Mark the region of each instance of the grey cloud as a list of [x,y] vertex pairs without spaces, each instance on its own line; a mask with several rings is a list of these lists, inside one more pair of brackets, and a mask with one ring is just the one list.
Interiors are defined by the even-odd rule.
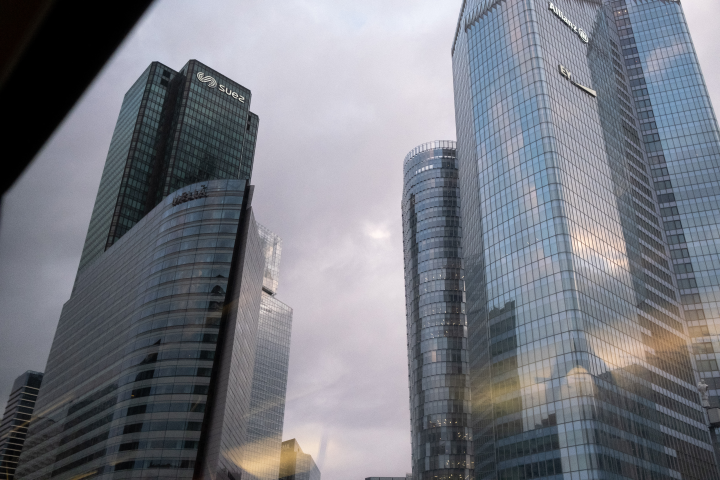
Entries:
[[[0,230],[0,322],[0,403],[5,401],[13,378],[27,369],[43,370],[62,305],[69,296],[110,138],[125,91],[151,61],[158,60],[176,69],[194,57],[253,90],[252,108],[261,118],[253,181],[256,186],[254,204],[256,219],[284,238],[278,298],[295,308],[284,438],[296,437],[305,451],[317,457],[323,435],[328,439],[322,478],[362,478],[373,475],[403,475],[410,467],[410,450],[401,219],[402,159],[413,146],[430,140],[455,138],[450,49],[461,1],[290,1],[281,2],[160,0],[129,37],[25,175],[4,199]],[[684,4],[711,93],[720,102],[714,25],[707,18],[720,18],[718,2],[688,2]]]

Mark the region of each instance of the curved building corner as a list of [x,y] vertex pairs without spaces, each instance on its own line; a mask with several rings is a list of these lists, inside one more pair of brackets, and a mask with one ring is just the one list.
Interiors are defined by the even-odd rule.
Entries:
[[410,151],[404,161],[404,183],[402,205],[410,400],[412,437],[412,469],[414,480],[468,480],[473,474],[467,344],[467,330],[464,308],[464,297],[457,161],[455,141],[436,141],[423,144]]

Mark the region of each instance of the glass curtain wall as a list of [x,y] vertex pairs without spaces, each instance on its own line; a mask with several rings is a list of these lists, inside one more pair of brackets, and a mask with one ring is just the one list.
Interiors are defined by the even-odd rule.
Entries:
[[[156,476],[160,472],[173,478],[202,478],[193,473],[201,459],[215,475],[218,468],[239,471],[234,454],[245,443],[264,261],[264,255],[251,210],[243,208],[248,183],[242,180],[216,180],[206,183],[207,196],[175,205],[170,197],[139,221],[135,228],[79,275],[75,291],[62,310],[33,419],[16,474],[22,478],[129,478]],[[198,454],[203,444],[220,445],[200,459]],[[246,238],[238,238],[240,221],[251,225]],[[234,264],[236,249],[244,249],[243,264]],[[221,423],[204,435],[204,427],[214,418]],[[186,188],[191,192],[201,188],[197,183]]]
[[458,180],[455,141],[435,141],[418,146],[407,155],[404,162],[404,185],[402,202],[410,395],[412,434],[412,461],[413,475],[416,480],[463,480],[472,475],[472,444],[470,438],[470,406],[467,347],[467,330],[464,312],[464,298]]
[[595,1],[470,0],[463,4],[453,48],[464,258],[466,281],[476,478],[550,478],[571,473],[578,478],[716,478],[715,458],[697,393],[676,286],[669,270],[665,235],[657,227],[657,201],[647,180],[648,170],[635,111],[629,97],[612,12]]
[[663,1],[640,2],[631,0],[621,0],[610,3],[621,41],[623,59],[628,69],[633,97],[639,113],[642,135],[648,155],[654,187],[659,198],[663,229],[667,234],[674,272],[677,276],[684,313],[693,342],[692,347],[699,373],[711,387],[711,405],[720,407],[720,370],[717,365],[720,346],[715,338],[720,331],[720,242],[718,211],[720,207],[720,135],[717,122],[684,16],[681,4]]

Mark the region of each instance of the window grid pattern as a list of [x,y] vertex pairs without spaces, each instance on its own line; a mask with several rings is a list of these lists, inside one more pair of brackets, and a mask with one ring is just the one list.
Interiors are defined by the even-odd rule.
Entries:
[[292,309],[267,293],[263,291],[260,307],[257,347],[253,377],[251,400],[251,412],[248,424],[248,441],[244,452],[243,469],[247,478],[257,480],[278,480],[279,471],[289,360],[292,319]]
[[260,236],[263,241],[265,258],[265,269],[263,282],[263,286],[271,295],[277,292],[279,281],[279,267],[282,250],[282,242],[281,238],[262,225],[258,224],[258,231]]
[[720,377],[716,352],[720,352],[720,346],[715,338],[720,329],[720,237],[717,232],[720,201],[720,136],[716,119],[681,6],[677,3],[621,1],[613,4],[622,43],[624,58],[631,76],[632,92],[639,111],[644,140],[652,169],[652,179],[660,202],[663,230],[667,233],[674,272],[677,276],[684,313],[694,345],[694,352],[700,374],[712,386],[711,405],[720,406],[720,391],[716,385]]
[[[79,271],[111,246],[169,194],[191,184],[217,179],[251,179],[259,118],[249,110],[251,95],[249,90],[196,60],[191,60],[178,72],[154,61],[127,93],[114,133],[81,260]],[[196,76],[199,72],[213,77],[217,83],[211,88],[209,82],[203,83]]]
[[106,249],[128,231],[148,212],[157,204],[152,191],[151,178],[154,174],[155,162],[163,148],[163,143],[167,141],[168,133],[166,123],[175,107],[179,80],[173,81],[178,73],[155,61],[151,65],[130,143],[127,159],[106,244]]
[[[43,413],[30,428],[18,471],[24,479],[45,478],[62,479],[91,474],[98,478],[116,478],[120,471],[133,470],[132,477],[156,476],[160,468],[175,478],[192,478],[203,423],[220,322],[227,291],[246,182],[241,180],[216,180],[207,183],[207,196],[173,206],[170,197],[136,224],[134,234],[123,237],[114,248],[80,273],[75,293],[65,305],[57,330],[37,406]],[[253,371],[233,372],[238,380],[247,379],[244,389],[249,391]],[[225,405],[248,414],[249,398],[246,405]],[[254,338],[243,333],[244,344]],[[186,188],[190,190],[200,187],[197,183]],[[258,269],[257,291],[261,287]]]
[[410,393],[413,479],[422,480],[462,480],[472,475],[472,455],[467,346],[467,328],[465,318],[458,180],[455,145],[453,141],[438,141],[420,145],[407,155],[404,164],[404,186],[402,203]]
[[79,266],[79,271],[104,252],[118,196],[126,165],[134,131],[141,105],[153,65],[152,63],[127,92],[124,98],[109,148],[82,253]]
[[253,373],[247,441],[242,453],[243,476],[253,480],[277,480],[279,473],[286,390],[287,386],[292,320],[292,309],[277,299],[275,293],[278,286],[282,239],[261,224],[257,224],[258,235],[261,241],[264,259],[263,289],[260,305],[255,361]]
[[39,372],[27,371],[16,379],[13,385],[0,426],[0,477],[4,480],[13,480],[20,455],[24,445],[40,387],[42,382],[43,374]]
[[[623,66],[611,52],[616,37],[612,13],[595,2],[552,2],[590,35],[588,45],[542,2],[507,1],[467,1],[460,18],[454,58],[467,305],[476,478],[576,478],[608,478],[615,475],[631,478],[715,478],[712,450],[694,384],[674,283],[667,265],[665,238],[658,227],[657,208],[649,180]],[[571,72],[573,81],[597,91],[597,98],[588,95],[559,73],[559,64]],[[709,466],[687,468],[699,458]],[[666,360],[652,358],[653,345]]]

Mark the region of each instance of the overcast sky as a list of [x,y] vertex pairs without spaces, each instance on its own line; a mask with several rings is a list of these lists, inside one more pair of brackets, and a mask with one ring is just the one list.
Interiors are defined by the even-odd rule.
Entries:
[[[179,70],[190,58],[203,62],[253,91],[251,109],[261,117],[252,183],[256,185],[253,203],[257,220],[284,238],[278,298],[294,308],[294,317],[284,439],[296,438],[304,450],[318,459],[324,480],[403,475],[410,470],[410,448],[401,217],[402,163],[405,154],[419,143],[439,139],[455,139],[450,48],[461,1],[366,0],[206,1],[158,0],[139,23],[27,171],[3,200],[0,232],[0,412],[4,407],[13,379],[28,369],[43,371],[62,306],[69,297],[107,151],[124,93],[152,60]],[[685,0],[684,7],[714,104],[720,103],[720,50],[716,33],[720,4],[717,0]],[[327,445],[325,455],[319,455],[321,442]]]

